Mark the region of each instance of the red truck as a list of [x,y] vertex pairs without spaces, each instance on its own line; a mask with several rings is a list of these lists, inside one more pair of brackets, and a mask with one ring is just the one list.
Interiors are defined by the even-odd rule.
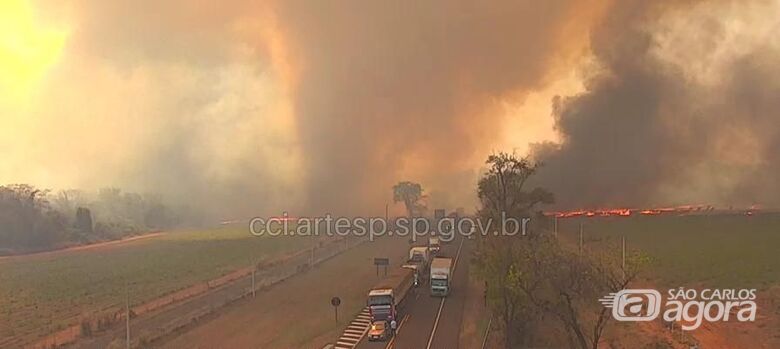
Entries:
[[369,291],[367,302],[369,309],[372,322],[377,321],[391,321],[398,318],[398,311],[407,295],[414,286],[414,271],[407,268],[398,268],[392,272]]

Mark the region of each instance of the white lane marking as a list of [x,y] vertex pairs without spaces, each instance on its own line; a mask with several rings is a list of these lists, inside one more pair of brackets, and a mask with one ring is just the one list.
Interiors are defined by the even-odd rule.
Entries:
[[393,348],[393,345],[397,335],[400,333],[401,329],[409,317],[409,314],[406,314],[399,324],[395,334],[394,335],[388,343],[385,349],[388,349]]
[[[443,297],[440,304],[434,324],[433,328],[430,335],[426,348],[426,349],[430,349],[432,344],[433,339],[438,325],[441,314],[445,301],[448,298]],[[455,259],[453,263],[453,268],[450,276],[454,276],[454,275],[459,257],[463,244],[465,240],[461,237],[461,242],[457,251]]]

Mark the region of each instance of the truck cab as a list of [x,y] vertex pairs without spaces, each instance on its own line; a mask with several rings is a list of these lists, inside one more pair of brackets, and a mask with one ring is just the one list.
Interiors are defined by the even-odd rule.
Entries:
[[430,237],[428,243],[428,247],[430,251],[434,255],[438,253],[441,249],[440,239],[437,237]]
[[387,276],[378,282],[376,286],[369,291],[366,303],[369,309],[370,316],[372,321],[391,321],[398,318],[398,312],[402,307],[407,296],[414,287],[414,271],[406,268],[399,268],[394,270]]
[[369,292],[368,299],[367,301],[372,321],[388,321],[395,317],[395,301],[392,289],[374,289]]

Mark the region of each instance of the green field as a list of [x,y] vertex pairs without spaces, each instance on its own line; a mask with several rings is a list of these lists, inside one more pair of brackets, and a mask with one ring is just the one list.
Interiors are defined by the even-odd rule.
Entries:
[[764,288],[780,282],[780,214],[762,214],[753,216],[733,215],[650,216],[583,218],[559,219],[559,230],[561,235],[570,241],[578,241],[579,223],[584,224],[584,238],[586,249],[609,245],[618,247],[621,237],[626,236],[628,248],[640,250],[652,259],[646,275],[665,286],[672,287],[701,285],[726,288]]
[[43,335],[77,324],[82,316],[91,316],[103,310],[115,308],[124,304],[126,282],[131,296],[131,304],[140,304],[191,285],[213,279],[234,270],[251,265],[253,261],[281,255],[313,244],[313,237],[254,237],[242,226],[200,231],[187,231],[167,233],[156,237],[88,250],[17,257],[0,260],[0,336],[1,342],[28,343]]

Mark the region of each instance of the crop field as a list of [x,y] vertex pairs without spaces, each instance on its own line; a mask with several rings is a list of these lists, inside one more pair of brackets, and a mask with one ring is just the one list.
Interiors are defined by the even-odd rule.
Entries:
[[648,216],[579,218],[559,219],[560,235],[570,241],[579,241],[579,224],[583,224],[584,246],[589,249],[598,246],[619,246],[622,235],[626,238],[628,249],[639,250],[652,259],[646,275],[662,285],[671,287],[700,285],[724,288],[756,288],[763,289],[777,284],[780,279],[780,259],[777,254],[780,249],[780,214],[765,213],[752,216],[733,214],[694,215],[682,216]]
[[0,343],[29,343],[40,337],[78,323],[82,317],[123,306],[127,288],[129,292],[131,306],[140,304],[194,284],[207,281],[266,258],[272,258],[315,244],[314,237],[254,237],[242,226],[200,231],[173,232],[146,239],[92,249],[43,255],[20,256],[0,260]]

